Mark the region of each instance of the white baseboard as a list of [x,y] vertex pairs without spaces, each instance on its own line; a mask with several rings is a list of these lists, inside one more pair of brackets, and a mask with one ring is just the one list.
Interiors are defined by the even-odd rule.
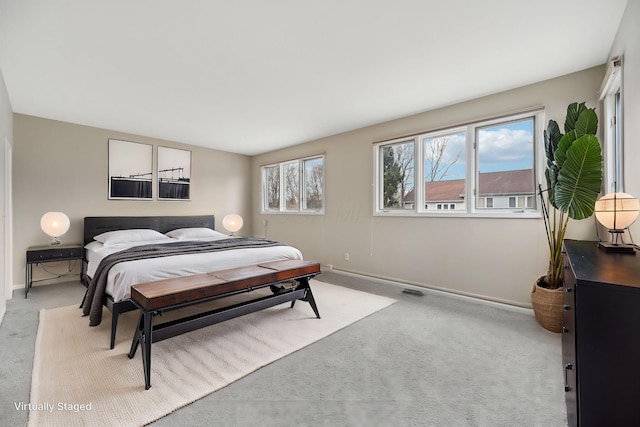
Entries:
[[505,310],[535,316],[531,308],[508,303],[508,302],[492,300],[473,295],[469,295],[435,288],[381,278],[364,274],[335,269],[331,266],[326,266],[326,269],[335,273],[377,282],[386,285],[395,287],[440,295],[457,299],[469,302],[481,304]]

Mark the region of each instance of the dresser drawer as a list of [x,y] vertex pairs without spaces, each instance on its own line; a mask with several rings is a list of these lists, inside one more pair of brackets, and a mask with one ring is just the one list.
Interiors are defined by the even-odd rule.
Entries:
[[563,337],[569,335],[573,338],[575,322],[575,292],[576,280],[571,267],[568,257],[564,254],[563,259],[563,306],[564,311],[563,314]]

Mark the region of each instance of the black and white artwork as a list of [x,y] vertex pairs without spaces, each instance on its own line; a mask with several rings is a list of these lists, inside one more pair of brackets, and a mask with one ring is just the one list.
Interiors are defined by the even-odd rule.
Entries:
[[190,200],[191,153],[191,151],[164,147],[158,147],[158,200]]
[[108,195],[109,199],[146,200],[151,200],[153,186],[152,182],[153,176],[153,146],[148,144],[138,143],[113,139],[109,139],[108,143],[109,175],[109,191]]

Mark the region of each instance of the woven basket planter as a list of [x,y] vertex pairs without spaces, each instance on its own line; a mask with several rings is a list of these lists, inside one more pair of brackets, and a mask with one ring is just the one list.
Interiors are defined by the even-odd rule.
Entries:
[[562,332],[563,318],[563,288],[553,289],[549,289],[539,286],[538,283],[544,278],[540,278],[534,286],[531,295],[531,300],[535,316],[540,325],[549,331],[558,333]]

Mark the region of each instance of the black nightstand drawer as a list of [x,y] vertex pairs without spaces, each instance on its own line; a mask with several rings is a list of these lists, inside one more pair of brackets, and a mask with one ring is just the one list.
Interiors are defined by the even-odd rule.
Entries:
[[60,247],[45,249],[40,249],[28,250],[26,254],[26,259],[27,263],[34,263],[58,260],[80,259],[82,256],[82,247],[78,246],[63,246],[65,247]]

